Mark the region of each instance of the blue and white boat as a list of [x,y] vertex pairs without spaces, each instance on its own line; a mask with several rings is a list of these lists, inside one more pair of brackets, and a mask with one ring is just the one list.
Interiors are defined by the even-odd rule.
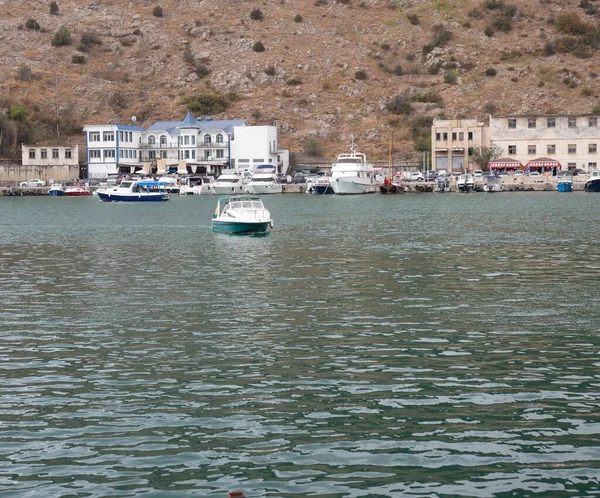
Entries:
[[573,188],[573,179],[570,177],[562,177],[558,179],[557,184],[557,191],[560,192],[572,192]]
[[498,175],[487,175],[483,177],[483,192],[500,192],[504,191],[504,184],[501,177]]
[[585,187],[584,188],[586,192],[600,192],[600,170],[592,170],[589,174],[587,179],[585,183]]
[[48,193],[49,196],[65,196],[65,189],[62,185],[58,184],[53,184],[49,190]]
[[260,197],[249,195],[242,195],[219,198],[215,212],[212,221],[212,227],[213,231],[223,233],[238,234],[267,233],[273,225],[270,213],[264,206]]
[[118,186],[97,191],[98,196],[102,201],[109,202],[113,201],[130,202],[146,202],[165,201],[169,199],[169,195],[165,190],[164,182],[150,181],[123,181]]

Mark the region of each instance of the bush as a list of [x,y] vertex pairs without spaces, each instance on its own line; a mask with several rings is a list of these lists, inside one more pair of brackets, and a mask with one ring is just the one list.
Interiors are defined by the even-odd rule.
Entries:
[[416,102],[427,103],[435,103],[441,105],[444,103],[443,98],[438,92],[432,90],[427,92],[428,93],[413,96],[412,100]]
[[445,26],[441,24],[435,24],[432,29],[434,33],[432,43],[433,47],[442,47],[446,45],[452,38],[452,32]]
[[294,18],[294,22],[299,23],[303,22],[303,19],[301,15],[300,14],[296,14],[296,16]]
[[484,4],[483,4],[485,8],[489,10],[502,9],[504,6],[504,0],[485,0]]
[[512,17],[503,12],[495,17],[492,23],[492,27],[500,31],[505,32],[510,32],[512,29]]
[[600,115],[600,106],[595,106],[592,110],[592,114],[595,115]]
[[276,68],[274,65],[270,65],[266,67],[264,71],[268,76],[275,76],[276,72]]
[[313,138],[308,138],[304,140],[302,149],[304,153],[313,156],[322,156],[324,152],[323,145],[317,140]]
[[154,7],[152,12],[153,16],[158,17],[163,17],[163,11],[162,7],[157,5],[157,6]]
[[418,15],[413,13],[414,14],[408,14],[407,17],[411,25],[419,25],[420,23],[420,21]]
[[448,71],[444,76],[444,82],[448,84],[455,84],[457,80],[457,74],[453,71]]
[[19,67],[18,72],[18,76],[17,78],[22,81],[27,81],[32,79],[33,77],[32,71],[30,67],[24,64],[23,64]]
[[495,29],[490,25],[485,28],[484,33],[488,38],[492,37],[495,33]]
[[72,42],[72,37],[70,32],[65,26],[61,26],[55,34],[51,43],[54,47],[70,45]]
[[186,106],[188,111],[200,114],[219,114],[226,111],[229,106],[231,99],[226,98],[219,94],[205,94],[201,95],[185,97],[182,102]]
[[253,20],[261,20],[265,17],[264,16],[262,12],[259,8],[256,8],[252,10],[250,14],[250,18]]
[[25,121],[29,115],[29,111],[23,106],[16,104],[10,107],[8,115],[9,119],[16,121]]
[[86,32],[82,34],[81,38],[80,43],[85,46],[90,47],[93,45],[102,45],[102,42],[98,35],[92,32]]
[[387,111],[396,114],[405,114],[407,115],[412,114],[413,111],[411,103],[403,96],[395,96],[385,106]]
[[73,54],[71,61],[74,64],[85,64],[85,56],[78,54],[74,55]]
[[34,19],[31,18],[27,20],[25,24],[25,27],[30,30],[40,30],[40,26],[38,22]]
[[207,76],[210,72],[210,71],[203,63],[199,63],[196,65],[196,69],[195,71],[197,76],[201,79]]
[[585,33],[585,25],[581,22],[579,17],[577,13],[573,12],[564,12],[558,14],[556,18],[556,29],[566,34],[578,35]]
[[297,86],[302,84],[302,80],[301,79],[297,77],[293,77],[293,78],[287,80],[286,83],[291,86]]
[[366,80],[368,77],[367,72],[363,70],[359,70],[355,72],[355,79],[360,80]]
[[264,52],[265,50],[265,48],[262,42],[262,41],[258,40],[260,41],[255,42],[253,46],[252,45],[252,50],[256,52]]
[[54,0],[50,3],[49,10],[50,14],[53,15],[58,15],[59,11],[59,8],[57,2]]
[[395,76],[401,76],[403,75],[403,71],[402,66],[398,64],[398,65],[395,66],[392,72]]
[[555,42],[553,41],[549,41],[544,45],[543,52],[542,50],[543,55],[548,56],[554,55],[556,53],[556,49]]
[[497,70],[494,68],[490,67],[485,70],[485,75],[488,76],[493,77],[497,75]]

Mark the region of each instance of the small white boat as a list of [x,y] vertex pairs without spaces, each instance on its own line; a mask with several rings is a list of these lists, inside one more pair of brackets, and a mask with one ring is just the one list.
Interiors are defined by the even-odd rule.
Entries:
[[157,182],[161,183],[164,192],[169,193],[176,194],[180,194],[181,186],[178,175],[169,175],[167,176],[158,177]]
[[83,187],[77,186],[73,186],[71,187],[67,187],[65,190],[64,195],[67,196],[77,197],[82,196],[90,196],[92,195],[91,191]]
[[127,202],[146,202],[165,201],[169,199],[169,195],[164,189],[164,183],[156,181],[123,181],[118,186],[111,188],[99,189],[97,192],[100,199],[106,202],[116,201]]
[[483,192],[502,192],[505,187],[501,177],[496,175],[487,175],[483,177]]
[[241,194],[245,192],[245,187],[250,179],[249,173],[245,172],[240,172],[233,170],[225,170],[211,185],[212,194],[223,195],[234,194]]
[[260,197],[249,195],[241,195],[239,196],[224,197],[219,199],[217,205],[212,221],[212,228],[215,232],[235,234],[254,234],[267,233],[273,225],[270,213],[264,206]]
[[54,183],[51,187],[48,192],[49,197],[50,196],[64,196],[65,194],[65,189],[62,185]]
[[200,195],[211,194],[212,192],[211,186],[212,182],[212,177],[191,175],[181,180],[183,181],[180,187],[180,195]]
[[457,180],[456,183],[457,190],[460,192],[473,192],[475,187],[474,179],[472,174],[466,173],[460,175]]
[[272,165],[259,165],[256,169],[250,181],[246,186],[246,192],[250,194],[256,194],[260,195],[269,194],[278,194],[282,193],[283,189],[282,185],[277,180],[276,168]]
[[592,170],[589,175],[585,183],[585,187],[584,188],[586,192],[600,192],[600,170]]
[[332,166],[332,174],[330,184],[335,194],[340,195],[376,193],[377,189],[374,170],[372,164],[368,163],[365,154],[356,152],[353,139],[351,135],[351,152],[339,154],[336,161]]
[[447,175],[440,175],[436,180],[436,185],[434,189],[434,192],[443,193],[447,193],[451,191],[450,182],[450,181]]

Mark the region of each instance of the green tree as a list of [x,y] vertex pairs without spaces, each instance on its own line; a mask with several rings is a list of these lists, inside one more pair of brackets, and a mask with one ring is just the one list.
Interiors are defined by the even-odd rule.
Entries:
[[57,2],[54,0],[50,3],[49,9],[51,15],[58,15],[59,12],[59,8]]
[[490,162],[495,160],[501,157],[502,152],[502,148],[494,144],[488,147],[486,146],[476,147],[472,149],[471,159],[479,166],[481,170],[487,170]]
[[70,32],[65,26],[61,26],[56,32],[51,43],[54,47],[70,45],[72,42],[72,37]]
[[9,119],[16,121],[26,121],[29,115],[29,111],[25,107],[21,105],[15,104],[10,107],[8,115]]

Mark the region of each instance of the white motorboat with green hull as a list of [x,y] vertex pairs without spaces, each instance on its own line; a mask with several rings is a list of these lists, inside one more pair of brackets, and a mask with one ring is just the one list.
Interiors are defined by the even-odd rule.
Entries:
[[213,231],[221,233],[240,234],[254,234],[267,233],[273,225],[270,213],[264,206],[260,197],[251,195],[241,195],[219,198],[215,212],[212,221],[212,227]]

